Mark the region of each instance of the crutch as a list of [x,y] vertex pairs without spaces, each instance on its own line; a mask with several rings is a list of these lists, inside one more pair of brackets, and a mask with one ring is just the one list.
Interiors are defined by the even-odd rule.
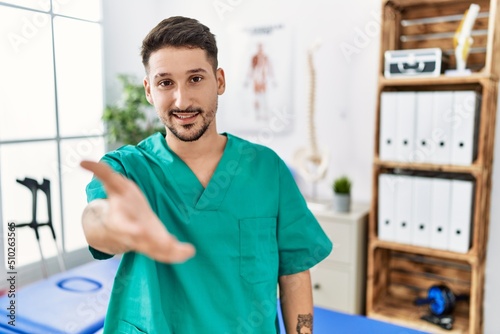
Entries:
[[39,189],[46,195],[47,201],[48,222],[45,224],[50,227],[57,252],[58,261],[60,270],[62,272],[66,270],[62,255],[62,252],[57,242],[55,231],[53,225],[52,218],[51,193],[50,184],[50,180],[46,179],[43,179],[43,184],[39,185]]
[[[48,277],[46,261],[42,249],[40,241],[40,235],[38,229],[39,227],[48,226],[51,230],[57,251],[59,267],[61,271],[65,271],[65,267],[60,248],[57,243],[55,231],[53,227],[52,218],[51,202],[50,181],[44,178],[42,185],[35,180],[30,178],[26,178],[23,180],[15,180],[19,183],[27,187],[32,192],[32,222],[16,224],[16,227],[20,228],[28,226],[34,230],[38,245],[42,261],[42,269],[44,277]],[[37,219],[37,197],[39,189],[43,191],[47,199],[47,203],[48,221],[44,223],[39,223]]]

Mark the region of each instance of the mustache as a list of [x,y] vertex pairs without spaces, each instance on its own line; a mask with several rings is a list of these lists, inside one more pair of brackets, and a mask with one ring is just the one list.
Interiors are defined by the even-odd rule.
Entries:
[[170,109],[168,113],[169,115],[170,116],[171,116],[176,113],[203,113],[203,109],[199,108],[188,108],[183,110],[179,109]]

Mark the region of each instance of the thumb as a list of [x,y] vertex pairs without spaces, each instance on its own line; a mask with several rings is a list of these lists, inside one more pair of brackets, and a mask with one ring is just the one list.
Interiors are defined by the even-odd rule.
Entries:
[[193,245],[188,243],[177,242],[174,246],[169,256],[170,260],[169,262],[172,263],[179,263],[184,262],[189,259],[195,255],[195,249]]
[[98,162],[83,160],[80,164],[81,167],[94,173],[97,178],[102,181],[105,188],[108,193],[115,193],[123,191],[125,187],[122,176],[114,171],[106,164],[102,162]]

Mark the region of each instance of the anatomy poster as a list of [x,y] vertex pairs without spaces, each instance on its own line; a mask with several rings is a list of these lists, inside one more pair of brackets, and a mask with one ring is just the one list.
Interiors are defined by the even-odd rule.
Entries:
[[290,30],[285,24],[264,24],[252,26],[241,26],[231,30],[231,63],[226,73],[228,80],[226,95],[228,110],[223,114],[231,129],[240,132],[256,132],[263,131],[275,133],[283,133],[291,130],[293,121],[292,106],[292,54],[292,35]]

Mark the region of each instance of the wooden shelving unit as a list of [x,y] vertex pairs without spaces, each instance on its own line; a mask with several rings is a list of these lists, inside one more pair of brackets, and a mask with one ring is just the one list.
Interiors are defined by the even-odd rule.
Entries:
[[427,78],[385,78],[382,74],[379,78],[379,83],[381,86],[388,87],[395,86],[393,87],[412,86],[425,86],[429,85],[433,86],[454,85],[475,84],[479,84],[483,85],[490,80],[497,81],[496,76],[489,74],[478,73],[474,73],[469,76],[465,77],[450,77],[443,75],[431,79]]
[[[490,206],[491,179],[498,93],[498,82],[500,75],[500,0],[463,1],[459,0],[383,0],[382,5],[382,20],[378,100],[376,108],[375,152],[373,167],[373,190],[368,232],[367,275],[367,316],[435,333],[478,334],[483,333],[483,301],[484,277]],[[476,90],[481,96],[477,158],[470,166],[441,165],[387,161],[379,159],[380,94],[385,91],[435,91]],[[420,173],[456,175],[467,175],[475,180],[474,207],[471,248],[464,254],[384,241],[377,238],[378,214],[378,177],[380,173],[400,170]],[[438,47],[450,56],[449,68],[455,68],[452,39],[462,16],[472,3],[480,4],[481,10],[474,27],[474,44],[466,66],[473,70],[473,75],[462,77],[450,77],[443,75],[433,78],[385,78],[382,73],[385,51],[392,50]],[[455,319],[453,331],[445,330],[419,319],[428,311],[427,306],[415,306],[413,302],[417,297],[424,297],[429,285],[446,283],[457,294],[470,295],[469,302],[458,302],[454,314]],[[438,23],[439,18],[446,18],[445,22]]]
[[409,163],[393,161],[383,161],[375,157],[374,164],[380,168],[391,169],[406,169],[428,171],[444,172],[453,173],[469,173],[474,175],[479,174],[483,172],[483,167],[477,164],[473,164],[469,166],[441,165],[418,163]]

